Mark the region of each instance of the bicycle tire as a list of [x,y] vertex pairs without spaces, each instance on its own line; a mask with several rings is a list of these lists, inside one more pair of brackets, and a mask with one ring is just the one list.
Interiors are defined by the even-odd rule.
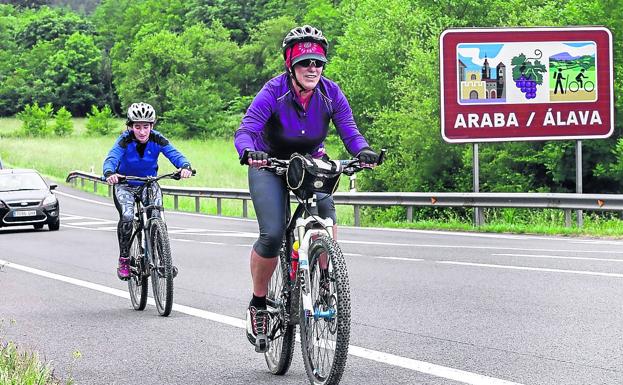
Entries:
[[270,341],[269,350],[264,354],[267,365],[271,373],[277,375],[283,375],[289,370],[293,355],[295,344],[295,325],[290,323],[285,315],[291,313],[291,293],[284,292],[284,286],[289,280],[288,265],[285,253],[285,246],[280,249],[279,261],[269,283],[267,298],[271,303],[280,303],[283,308],[279,310],[279,316],[270,320],[277,323],[270,328],[278,337],[274,338]]
[[151,273],[153,294],[157,310],[160,315],[165,317],[169,315],[172,309],[173,301],[173,286],[172,263],[170,245],[166,226],[161,218],[152,218],[149,225],[150,231],[150,243],[154,266],[152,268]]
[[144,271],[143,258],[141,248],[142,232],[139,231],[134,238],[130,247],[130,261],[131,273],[130,278],[128,281],[128,288],[132,305],[135,310],[141,311],[145,309],[147,303],[148,291],[148,278]]
[[[325,311],[334,310],[335,314],[330,320],[325,318],[306,317],[301,306],[300,332],[302,352],[306,373],[312,385],[334,385],[338,384],[344,371],[347,358],[350,335],[350,291],[348,274],[344,257],[338,244],[327,235],[322,235],[312,242],[309,253],[310,267],[310,288],[314,310],[318,309]],[[323,252],[327,252],[328,262],[328,267],[323,273],[320,264],[319,257]],[[324,273],[329,290],[321,295],[320,282]]]
[[[586,92],[593,92],[595,90],[595,86],[593,82],[591,81],[587,81],[584,83],[584,87],[583,87]],[[590,83],[590,87],[589,85]]]
[[568,90],[571,92],[576,92],[580,89],[579,84],[579,83],[575,81],[571,81],[568,86]]

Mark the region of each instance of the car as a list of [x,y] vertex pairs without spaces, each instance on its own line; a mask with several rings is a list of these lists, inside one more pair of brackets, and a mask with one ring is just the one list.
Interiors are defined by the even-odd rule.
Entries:
[[35,169],[0,169],[0,227],[32,225],[36,229],[40,229],[47,225],[50,231],[57,231],[60,227],[60,220],[59,203],[52,191],[57,188],[57,184],[48,184]]

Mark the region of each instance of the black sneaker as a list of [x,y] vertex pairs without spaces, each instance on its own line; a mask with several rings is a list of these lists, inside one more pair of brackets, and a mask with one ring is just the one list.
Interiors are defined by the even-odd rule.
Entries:
[[246,334],[249,342],[255,346],[255,351],[261,353],[268,351],[269,346],[267,332],[269,329],[269,325],[270,313],[265,309],[260,309],[250,305],[247,310],[246,317]]

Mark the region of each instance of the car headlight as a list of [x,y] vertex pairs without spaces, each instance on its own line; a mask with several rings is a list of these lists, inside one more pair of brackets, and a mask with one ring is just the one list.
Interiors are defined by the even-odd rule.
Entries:
[[45,206],[52,205],[57,203],[57,199],[54,195],[50,195],[43,200],[42,205]]

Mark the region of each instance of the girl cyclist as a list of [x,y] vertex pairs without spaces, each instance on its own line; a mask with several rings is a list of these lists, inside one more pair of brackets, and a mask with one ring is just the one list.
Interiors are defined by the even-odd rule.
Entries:
[[[191,166],[188,160],[161,134],[153,129],[156,119],[155,109],[149,104],[141,102],[132,104],[127,110],[127,130],[118,137],[103,164],[103,174],[107,182],[114,185],[113,199],[120,217],[117,228],[117,232],[120,252],[117,273],[119,279],[126,280],[130,277],[129,255],[130,241],[134,211],[135,195],[139,187],[144,182],[130,181],[125,184],[118,184],[120,175],[144,177],[157,175],[159,154],[163,153],[180,172],[181,178],[187,178],[192,175]],[[148,193],[145,189],[140,199],[145,207],[151,204],[162,206],[162,194],[157,184],[150,185],[154,190],[155,202],[147,202]],[[155,210],[152,215],[160,215]]]
[[[284,178],[258,168],[266,165],[268,157],[289,158],[293,153],[310,154],[315,158],[327,157],[323,143],[328,133],[329,123],[333,122],[347,150],[359,159],[362,165],[372,167],[376,165],[378,157],[358,130],[346,97],[336,83],[322,76],[323,69],[327,62],[328,42],[319,29],[306,25],[291,30],[285,37],[282,44],[285,69],[284,73],[268,81],[255,97],[235,134],[235,144],[241,163],[249,165],[248,178],[250,191],[259,226],[260,234],[251,251],[250,263],[253,286],[253,294],[247,312],[247,337],[260,353],[267,350],[258,349],[257,339],[266,339],[269,319],[266,309],[266,296],[270,279],[278,261],[278,256],[285,230],[285,203],[288,192]],[[336,221],[335,209],[332,196],[320,196],[318,202],[320,217],[329,217]]]

